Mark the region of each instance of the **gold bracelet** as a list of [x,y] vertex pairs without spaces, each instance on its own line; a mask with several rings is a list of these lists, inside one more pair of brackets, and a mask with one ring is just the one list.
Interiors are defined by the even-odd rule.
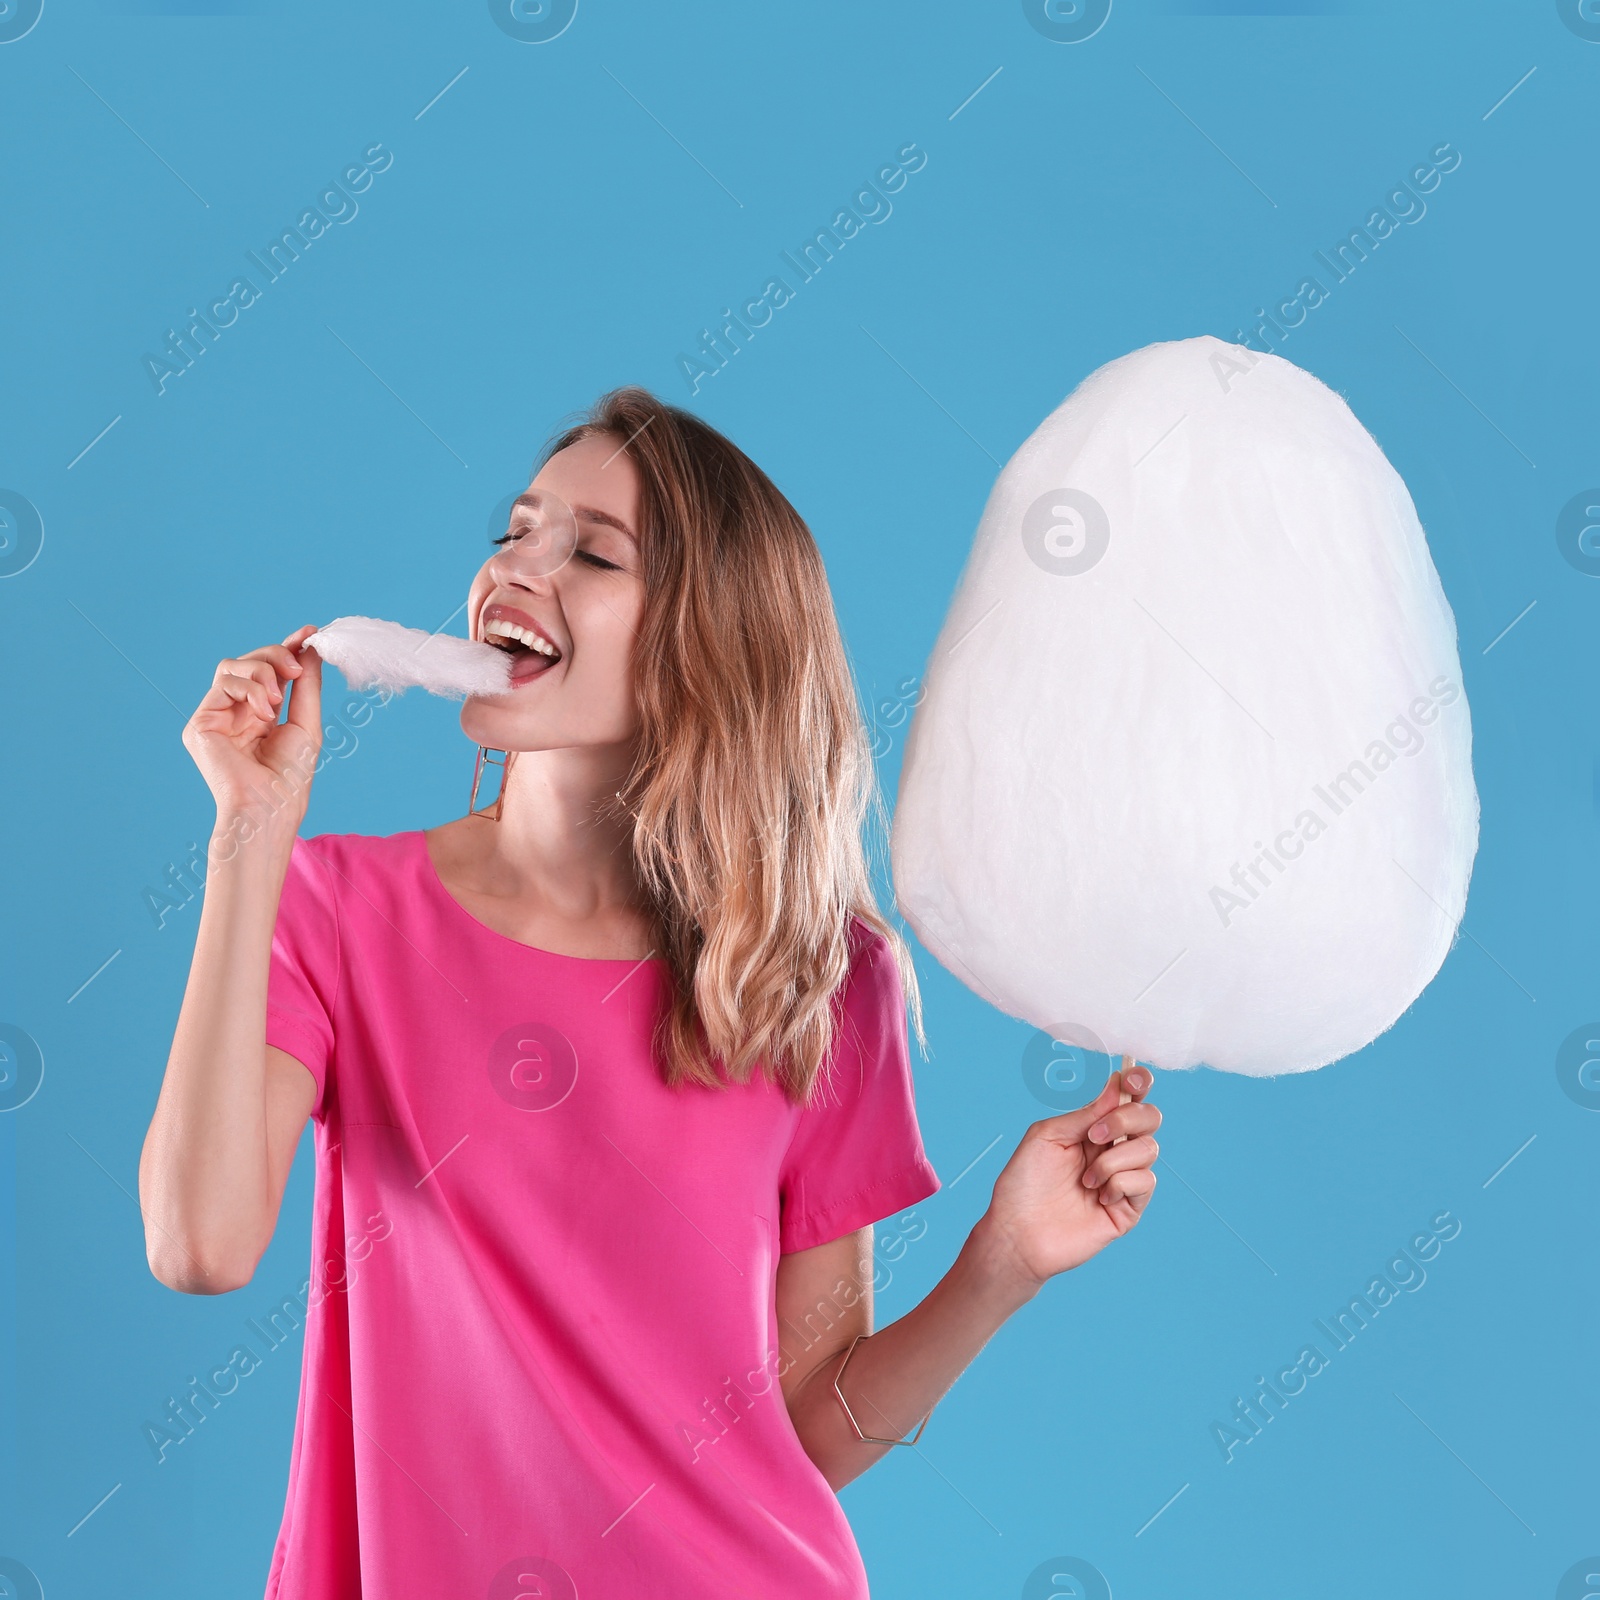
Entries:
[[864,1434],[840,1388],[840,1381],[857,1345],[868,1334],[858,1334],[851,1344],[833,1382],[834,1391],[858,1439],[864,1442],[892,1445],[914,1445],[925,1427],[932,1410],[924,1415],[911,1437],[907,1439],[881,1438]]

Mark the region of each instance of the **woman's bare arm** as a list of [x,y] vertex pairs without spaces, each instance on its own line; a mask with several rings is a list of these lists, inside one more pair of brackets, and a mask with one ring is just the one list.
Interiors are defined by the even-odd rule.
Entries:
[[[298,651],[309,626],[284,642],[220,664],[214,685],[184,731],[184,741],[217,799],[217,822],[209,845],[206,890],[189,978],[158,1102],[143,1149],[139,1177],[148,1259],[155,1276],[172,1288],[193,1293],[224,1293],[248,1282],[272,1234],[294,1152],[315,1098],[315,1081],[302,1063],[265,1043],[267,986],[272,936],[293,842],[304,815],[320,743],[320,664],[313,651]],[[276,721],[286,686],[294,682],[287,721]]]
[[[806,1452],[836,1490],[868,1469],[894,1445],[864,1443],[851,1426],[834,1387],[853,1339],[862,1333],[839,1386],[862,1433],[892,1440],[907,1436],[940,1400],[1001,1325],[1051,1277],[1081,1263],[1136,1224],[1153,1190],[1159,1110],[1142,1102],[1152,1080],[1147,1068],[1113,1072],[1105,1090],[1090,1106],[1033,1124],[997,1182],[990,1208],[975,1226],[948,1272],[920,1303],[880,1332],[872,1332],[872,1230],[868,1228],[825,1245],[780,1257],[777,1293],[781,1356],[779,1374],[790,1415]],[[1118,1107],[1124,1087],[1133,1100]]]

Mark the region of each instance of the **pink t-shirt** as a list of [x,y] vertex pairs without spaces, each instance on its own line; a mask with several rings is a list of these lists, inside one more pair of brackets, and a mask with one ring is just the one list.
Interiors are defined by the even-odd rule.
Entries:
[[[649,1052],[651,1032],[666,995],[664,962],[584,959],[545,952],[490,930],[445,891],[419,831],[385,837],[330,835],[296,841],[271,948],[267,1041],[305,1063],[318,1082],[312,1274],[301,1294],[306,1337],[287,1503],[267,1585],[267,1600],[610,1600],[635,1594],[659,1600],[860,1600],[869,1593],[859,1552],[835,1494],[802,1449],[780,1393],[774,1284],[778,1255],[818,1245],[921,1201],[940,1187],[917,1130],[902,995],[886,942],[858,920],[837,1047],[810,1106],[798,1109],[764,1078],[722,1090],[665,1087]],[[823,1335],[843,1298],[809,1318],[806,1339]]]

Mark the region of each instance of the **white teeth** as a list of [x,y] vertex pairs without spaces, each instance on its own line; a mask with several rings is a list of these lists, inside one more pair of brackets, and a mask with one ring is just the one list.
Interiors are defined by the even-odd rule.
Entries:
[[496,619],[485,624],[483,631],[486,638],[493,636],[513,639],[548,657],[555,658],[558,652],[552,645],[531,630],[506,620]]

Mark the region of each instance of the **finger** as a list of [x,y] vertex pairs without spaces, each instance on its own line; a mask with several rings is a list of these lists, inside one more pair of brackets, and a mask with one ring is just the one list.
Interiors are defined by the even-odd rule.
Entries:
[[281,693],[274,684],[270,687],[253,677],[230,680],[244,686],[244,698],[253,712],[266,724],[276,724]]
[[1105,1114],[1118,1106],[1120,1095],[1119,1073],[1113,1072],[1099,1095],[1086,1106],[1045,1119],[1038,1125],[1042,1133],[1049,1138],[1065,1142],[1079,1142],[1084,1138],[1089,1127]]
[[1141,1211],[1153,1193],[1158,1180],[1153,1171],[1143,1167],[1113,1174],[1101,1188],[1099,1197],[1102,1204],[1111,1205],[1120,1201],[1130,1203],[1136,1211]]
[[281,703],[282,691],[279,681],[270,664],[247,657],[226,659],[218,665],[214,679],[214,687],[219,686],[227,679],[238,681],[253,681],[260,685],[272,707],[272,718],[276,718],[276,708]]
[[246,653],[240,660],[267,664],[280,680],[287,680],[298,676],[302,669],[299,656],[294,648],[281,644],[264,646]]
[[[1125,1054],[1120,1057],[1117,1069],[1110,1075],[1111,1081],[1116,1084],[1118,1092],[1117,1104],[1120,1106],[1128,1104],[1133,1098],[1126,1083],[1126,1075],[1133,1065],[1132,1058]],[[1114,1143],[1119,1142],[1121,1136],[1113,1135],[1110,1142]]]
[[1158,1108],[1147,1103],[1131,1102],[1127,1105],[1112,1109],[1091,1126],[1086,1135],[1090,1141],[1102,1145],[1110,1145],[1116,1138],[1154,1132],[1161,1125],[1162,1115]]
[[1082,1181],[1085,1187],[1094,1188],[1104,1183],[1115,1173],[1153,1165],[1159,1154],[1159,1147],[1156,1141],[1148,1136],[1127,1139],[1111,1146],[1093,1160],[1084,1173]]
[[252,676],[258,677],[264,684],[275,706],[281,706],[284,693],[284,682],[275,663],[269,659],[251,660]]
[[225,658],[218,663],[214,676],[252,677],[266,685],[275,685],[275,674],[270,663],[261,658],[261,652],[253,651],[237,658]]
[[302,670],[294,681],[286,722],[299,728],[320,748],[321,738],[320,711],[322,675],[322,662],[314,647],[299,650],[298,662]]
[[263,722],[270,724],[276,720],[276,708],[269,698],[265,686],[253,677],[220,673],[213,687],[202,702],[200,711],[226,712],[237,706],[243,706],[254,712]]
[[[1124,1106],[1139,1100],[1149,1087],[1154,1076],[1137,1065],[1131,1056],[1123,1054],[1120,1059],[1120,1068],[1117,1074],[1121,1087],[1119,1105]],[[1109,1143],[1120,1143],[1127,1135],[1113,1128],[1109,1134]]]

